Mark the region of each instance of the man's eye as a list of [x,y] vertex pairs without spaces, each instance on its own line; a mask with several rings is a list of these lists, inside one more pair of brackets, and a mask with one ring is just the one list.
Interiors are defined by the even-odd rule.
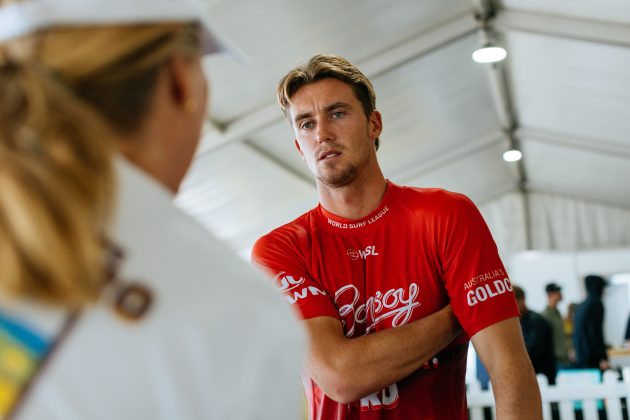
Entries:
[[339,118],[343,117],[344,113],[345,112],[339,111],[335,111],[337,112],[333,112],[331,115],[332,118]]
[[311,129],[313,126],[313,122],[307,121],[302,124],[300,128],[303,129]]

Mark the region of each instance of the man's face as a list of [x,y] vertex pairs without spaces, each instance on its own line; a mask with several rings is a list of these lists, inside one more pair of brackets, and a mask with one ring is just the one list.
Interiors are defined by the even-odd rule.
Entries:
[[371,163],[377,164],[374,141],[381,133],[382,127],[380,112],[374,111],[369,118],[365,115],[362,105],[355,95],[351,86],[337,79],[328,78],[303,86],[292,96],[289,111],[292,125],[296,136],[295,143],[302,158],[319,182],[331,187],[340,187],[350,184]]
[[549,301],[551,305],[555,305],[559,303],[562,299],[562,295],[561,291],[553,291],[555,292],[551,292],[547,295],[549,296]]

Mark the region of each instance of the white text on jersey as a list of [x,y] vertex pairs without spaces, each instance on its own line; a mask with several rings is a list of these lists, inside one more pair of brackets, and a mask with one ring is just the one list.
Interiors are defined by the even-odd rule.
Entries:
[[375,329],[378,323],[388,318],[393,317],[391,324],[395,327],[406,324],[411,317],[414,309],[421,305],[416,300],[419,293],[419,286],[415,283],[410,283],[408,292],[402,287],[397,289],[393,288],[384,292],[378,291],[374,295],[367,298],[366,303],[358,305],[360,293],[355,285],[349,284],[338,289],[335,294],[334,300],[345,327],[347,336],[351,337],[355,332],[356,324],[367,324],[366,334]]
[[[387,409],[392,409],[397,406],[399,399],[398,389],[396,383],[395,383],[380,392],[374,393],[360,399],[361,407],[361,411],[365,411]],[[378,394],[380,394],[380,399]]]
[[365,259],[369,256],[377,256],[380,254],[376,251],[376,247],[373,245],[365,247],[365,250],[359,250],[349,249],[347,250],[347,254],[352,260],[356,260],[359,258]]
[[309,294],[314,296],[319,295],[326,295],[327,293],[323,290],[318,289],[317,287],[311,286],[307,286],[298,291],[293,291],[293,297],[288,294],[285,295],[285,299],[291,304],[295,304],[298,300],[306,298]]
[[507,277],[502,280],[495,280],[494,282],[485,284],[467,292],[467,300],[470,307],[474,306],[479,303],[503,294],[507,292],[512,292],[513,289],[510,281]]
[[305,280],[303,276],[298,279],[296,279],[292,276],[288,275],[285,276],[286,271],[281,271],[275,276],[274,280],[274,284],[276,288],[280,291],[285,292],[289,291],[301,285]]

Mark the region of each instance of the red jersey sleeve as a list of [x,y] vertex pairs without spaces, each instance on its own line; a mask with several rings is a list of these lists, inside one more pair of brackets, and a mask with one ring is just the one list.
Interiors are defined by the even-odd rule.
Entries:
[[440,212],[443,216],[438,234],[439,238],[438,246],[444,279],[454,313],[469,337],[490,325],[511,317],[518,316],[518,310],[508,275],[500,259],[496,245],[482,216],[470,199],[460,194],[453,194]]
[[330,297],[322,285],[310,275],[304,256],[300,253],[305,249],[300,246],[299,241],[290,233],[276,230],[267,235],[260,238],[255,244],[252,251],[252,261],[271,274],[274,285],[284,296],[288,303],[297,310],[299,316],[304,320],[320,316],[328,316],[340,319],[338,312]]

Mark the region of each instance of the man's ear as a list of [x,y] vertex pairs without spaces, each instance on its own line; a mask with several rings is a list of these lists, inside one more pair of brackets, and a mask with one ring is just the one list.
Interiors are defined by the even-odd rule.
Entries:
[[381,133],[383,128],[382,117],[380,111],[374,110],[370,116],[369,121],[369,131],[371,140],[373,141],[379,137]]
[[294,139],[294,142],[295,146],[299,153],[302,160],[305,161],[305,158],[300,146],[297,140],[298,139]]

